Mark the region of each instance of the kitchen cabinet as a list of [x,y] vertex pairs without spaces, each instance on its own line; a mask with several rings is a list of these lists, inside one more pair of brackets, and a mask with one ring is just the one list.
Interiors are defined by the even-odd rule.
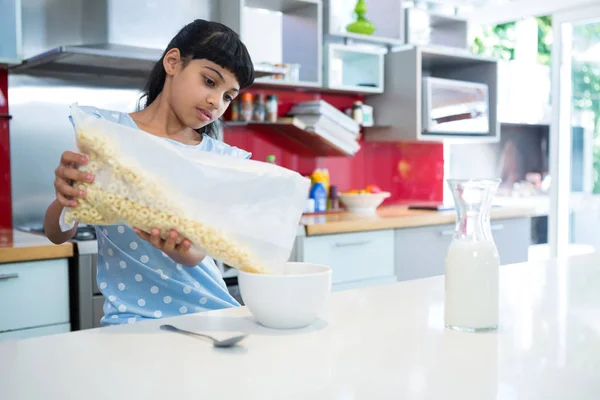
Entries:
[[384,56],[388,51],[384,48],[365,48],[340,44],[329,43],[325,45],[324,69],[324,83],[327,88],[336,90],[366,93],[382,93],[384,89]]
[[297,78],[284,80],[267,77],[255,79],[257,84],[288,85],[302,87],[322,87],[322,43],[323,39],[322,26],[322,7],[321,0],[229,0],[219,2],[219,19],[223,23],[239,33],[255,63],[282,64],[297,65],[299,69]]
[[21,26],[20,24],[21,0],[0,0],[0,64],[16,64],[20,62],[22,57],[21,50]]
[[[441,225],[413,228],[397,229],[395,233],[395,273],[398,281],[424,278],[444,274],[445,255],[454,235],[454,224]],[[510,264],[528,261],[528,250],[531,239],[531,225],[530,218],[514,218],[516,219],[495,220],[491,222],[492,233],[499,253],[501,264]]]
[[309,262],[329,265],[333,272],[332,279],[333,291],[366,286],[375,284],[395,281],[394,268],[394,230],[382,230],[380,231],[362,232],[317,236],[311,236],[303,238],[301,244],[297,244],[297,261]]
[[463,49],[468,49],[468,21],[455,15],[444,14],[416,7],[409,7],[405,9],[405,36],[407,44],[445,46]]
[[402,4],[403,0],[387,0],[367,1],[367,12],[365,17],[374,24],[376,31],[371,35],[366,35],[347,32],[346,26],[356,20],[356,16],[354,12],[356,4],[356,0],[325,0],[324,4],[325,18],[325,31],[328,37],[332,39],[358,41],[375,44],[390,45],[400,45],[404,43],[404,18]]
[[[365,140],[377,142],[416,141],[429,141],[455,143],[483,143],[500,141],[500,126],[498,118],[498,67],[496,59],[472,54],[467,50],[438,46],[426,46],[406,45],[394,49],[385,56],[384,93],[369,96],[368,103],[374,107],[374,118],[376,126],[365,129]],[[461,133],[443,134],[423,131],[423,107],[422,102],[423,86],[422,81],[424,77],[440,78],[488,85],[488,97],[489,129],[487,134],[470,135]],[[467,105],[467,99],[460,102]]]
[[[22,330],[33,330],[29,332],[22,332],[23,335],[53,331],[49,327],[63,325],[68,325],[70,321],[69,308],[68,265],[68,259],[54,259],[49,260],[0,264],[0,332],[18,332]],[[20,335],[20,333],[13,333],[10,335],[0,336],[0,339]]]

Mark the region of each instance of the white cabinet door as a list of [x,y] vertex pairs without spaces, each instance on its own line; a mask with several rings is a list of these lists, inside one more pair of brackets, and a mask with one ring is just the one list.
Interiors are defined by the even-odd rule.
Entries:
[[306,237],[302,247],[303,261],[328,265],[333,269],[332,281],[334,286],[343,283],[363,281],[386,277],[394,277],[394,234],[393,230],[349,233]]
[[451,242],[454,231],[454,225],[449,224],[447,225],[441,225],[412,228],[398,229],[395,233],[395,243],[396,275],[399,281],[424,278],[444,274],[444,268],[446,252]]
[[0,332],[28,328],[38,327],[69,322],[69,297],[68,274],[68,259],[56,259],[40,261],[0,264]]
[[516,219],[511,219],[495,221],[491,223],[492,232],[496,246],[498,250],[501,264],[510,264],[524,262],[528,261],[528,253],[531,242],[531,218],[518,218]]
[[[449,224],[414,228],[398,229],[395,233],[396,275],[399,281],[424,278],[444,274],[446,254],[454,233],[454,224]],[[495,220],[491,222],[492,234],[499,253],[501,265],[528,261],[528,249],[531,242],[531,218],[517,218],[515,219]]]

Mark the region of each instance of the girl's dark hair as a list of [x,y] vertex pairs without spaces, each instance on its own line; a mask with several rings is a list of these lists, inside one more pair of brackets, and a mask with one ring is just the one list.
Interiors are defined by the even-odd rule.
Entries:
[[[179,50],[184,64],[194,59],[206,59],[226,69],[234,74],[242,90],[253,83],[255,75],[253,63],[247,49],[240,39],[238,34],[223,24],[200,19],[196,19],[182,28],[170,42],[159,60],[151,71],[138,104],[138,109],[145,98],[144,107],[150,105],[162,91],[166,77],[166,72],[163,65],[163,61],[167,52],[174,48]],[[218,120],[202,128],[197,132],[206,134],[213,138],[222,139],[222,130]]]

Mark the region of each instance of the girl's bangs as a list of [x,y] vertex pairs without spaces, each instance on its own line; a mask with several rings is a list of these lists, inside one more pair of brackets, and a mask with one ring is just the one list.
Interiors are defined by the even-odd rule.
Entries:
[[216,32],[210,36],[195,49],[193,59],[206,59],[232,72],[236,77],[241,89],[247,88],[254,82],[255,72],[251,58],[247,50],[235,33],[231,32]]

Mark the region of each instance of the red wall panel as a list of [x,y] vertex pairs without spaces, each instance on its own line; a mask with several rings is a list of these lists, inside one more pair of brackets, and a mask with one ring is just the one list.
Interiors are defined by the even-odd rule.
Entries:
[[0,229],[10,229],[12,226],[11,189],[10,170],[10,153],[9,130],[8,107],[8,84],[7,71],[4,69],[0,69]]
[[[370,184],[375,184],[392,194],[387,203],[408,202],[412,201],[421,202],[427,201],[438,202],[442,201],[443,175],[443,145],[434,143],[377,143],[361,141],[361,150],[353,157],[315,157],[307,154],[301,155],[277,133],[269,130],[262,131],[257,127],[237,127],[225,128],[225,140],[230,144],[237,146],[253,153],[253,159],[264,161],[268,155],[275,155],[277,164],[305,175],[309,174],[317,167],[329,169],[332,184],[337,185],[341,190],[358,189]],[[279,102],[279,115],[284,116],[295,102],[322,99],[340,109],[349,108],[355,100],[364,100],[360,95],[300,92],[289,90],[272,90],[252,89],[252,93],[276,94]]]

